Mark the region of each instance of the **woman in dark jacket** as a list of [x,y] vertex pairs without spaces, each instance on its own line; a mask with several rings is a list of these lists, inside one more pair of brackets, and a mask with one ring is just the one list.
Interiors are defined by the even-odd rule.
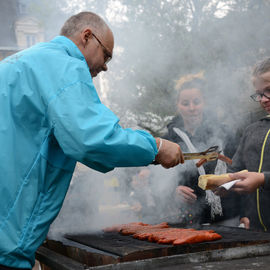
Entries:
[[[211,117],[206,117],[205,108],[205,103],[203,95],[203,89],[206,83],[200,79],[196,79],[189,82],[184,83],[178,93],[177,106],[179,114],[167,125],[168,133],[163,137],[179,144],[183,152],[192,152],[191,149],[195,149],[202,152],[211,146],[218,145],[223,150],[226,156],[232,157],[235,149],[235,145],[227,133],[225,127],[218,123]],[[183,167],[179,168],[179,178],[178,185],[176,189],[176,198],[181,200],[181,204],[180,215],[183,222],[194,223],[209,223],[214,221],[218,221],[231,218],[237,215],[237,212],[233,206],[235,199],[235,194],[229,197],[223,198],[221,202],[223,215],[211,216],[211,208],[206,199],[206,192],[198,187],[198,175],[205,173],[214,173],[217,165],[216,161],[210,162],[206,164],[198,170],[193,161],[186,161]]]

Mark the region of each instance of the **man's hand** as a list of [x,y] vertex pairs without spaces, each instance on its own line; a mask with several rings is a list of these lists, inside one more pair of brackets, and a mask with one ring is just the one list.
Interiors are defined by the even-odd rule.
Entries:
[[264,180],[264,175],[263,173],[249,172],[245,171],[247,172],[241,172],[230,174],[230,176],[233,180],[237,179],[241,179],[242,181],[237,182],[231,189],[233,191],[240,193],[250,193],[254,192],[257,188],[264,184],[265,178]]
[[[162,144],[160,148],[158,153],[155,158],[155,161],[160,164],[165,168],[170,168],[175,166],[179,164],[180,163],[184,163],[184,157],[181,150],[179,145],[173,142],[163,139],[162,140]],[[157,146],[159,148],[161,141],[161,139],[160,138],[156,138]]]
[[180,198],[179,199],[187,203],[192,204],[197,200],[197,196],[194,194],[194,190],[187,186],[178,186],[176,189],[176,196]]

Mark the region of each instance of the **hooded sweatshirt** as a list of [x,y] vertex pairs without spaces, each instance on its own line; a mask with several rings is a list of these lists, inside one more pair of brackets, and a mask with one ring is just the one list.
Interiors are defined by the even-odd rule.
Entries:
[[[242,135],[240,143],[234,156],[232,165],[228,168],[230,172],[235,172],[246,169],[252,172],[258,172],[263,144],[266,135],[270,128],[270,117],[267,116],[252,124],[247,127]],[[264,186],[259,188],[259,197],[257,201],[257,191],[242,197],[242,203],[236,206],[241,209],[240,217],[248,217],[250,220],[250,228],[252,229],[265,230],[259,219],[259,214],[257,210],[257,203],[259,203],[260,213],[263,222],[268,231],[270,228],[270,215],[269,211],[270,203],[270,137],[267,138],[263,155],[263,160],[261,172],[263,172],[265,176],[265,182]]]

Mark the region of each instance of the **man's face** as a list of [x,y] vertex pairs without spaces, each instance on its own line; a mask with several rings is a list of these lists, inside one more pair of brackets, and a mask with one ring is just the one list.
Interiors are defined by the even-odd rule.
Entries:
[[100,71],[107,71],[107,64],[108,60],[110,60],[113,54],[114,41],[112,32],[108,29],[105,34],[102,35],[94,32],[90,35],[90,37],[87,41],[86,45],[83,51],[83,53],[87,63],[92,77],[96,77]]
[[265,97],[268,96],[270,97],[270,71],[267,72],[262,74],[258,76],[253,78],[253,83],[255,90],[256,93],[260,94],[264,93],[266,96],[263,95],[260,101],[260,103],[263,109],[268,113],[270,113],[270,98]]

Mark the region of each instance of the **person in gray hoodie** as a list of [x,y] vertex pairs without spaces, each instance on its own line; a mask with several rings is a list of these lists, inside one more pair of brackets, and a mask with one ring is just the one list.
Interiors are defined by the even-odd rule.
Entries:
[[241,179],[242,181],[236,183],[232,189],[234,191],[240,193],[246,193],[242,202],[242,210],[240,222],[248,229],[262,230],[266,231],[270,230],[270,216],[269,212],[270,202],[270,135],[270,57],[256,64],[253,73],[252,81],[255,89],[255,93],[251,97],[254,101],[259,102],[261,106],[265,111],[267,115],[258,121],[248,126],[244,132],[237,150],[233,158],[233,162],[230,171],[235,172],[245,169],[249,171],[235,173],[231,174],[232,179]]

